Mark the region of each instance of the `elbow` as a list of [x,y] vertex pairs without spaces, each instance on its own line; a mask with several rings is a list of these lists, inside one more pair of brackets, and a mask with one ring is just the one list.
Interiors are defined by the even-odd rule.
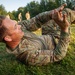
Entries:
[[62,54],[55,55],[54,58],[54,62],[56,62],[62,60],[66,55],[66,53],[62,53]]

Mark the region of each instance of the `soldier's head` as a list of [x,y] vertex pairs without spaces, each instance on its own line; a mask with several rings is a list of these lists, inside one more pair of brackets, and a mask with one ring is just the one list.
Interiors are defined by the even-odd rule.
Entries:
[[15,21],[8,18],[4,16],[0,16],[0,41],[9,42],[13,41],[17,41],[21,39],[23,37],[24,33],[21,29],[21,25],[18,25]]
[[3,20],[5,19],[5,16],[0,16],[0,41],[3,41],[4,35],[5,37],[6,29],[3,24]]

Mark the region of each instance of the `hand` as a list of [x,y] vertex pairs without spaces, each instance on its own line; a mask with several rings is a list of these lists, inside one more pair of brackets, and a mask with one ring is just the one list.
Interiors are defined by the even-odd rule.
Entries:
[[67,7],[67,4],[65,3],[63,4],[59,7],[57,9],[59,12],[63,10],[66,5]]
[[[66,6],[68,5],[66,3],[62,5],[55,10],[58,10],[60,13],[64,8]],[[50,15],[52,19],[52,15],[54,11],[53,9],[50,14]]]
[[53,9],[52,18],[60,27],[62,31],[67,32],[68,32],[69,25],[70,25],[67,19],[66,14],[62,14],[62,10],[55,9],[54,11]]

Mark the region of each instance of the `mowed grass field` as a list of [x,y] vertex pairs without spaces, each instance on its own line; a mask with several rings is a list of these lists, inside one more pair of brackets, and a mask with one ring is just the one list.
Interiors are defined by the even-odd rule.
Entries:
[[58,62],[46,65],[47,66],[39,66],[41,67],[37,66],[31,66],[25,65],[17,61],[15,57],[14,56],[9,54],[4,50],[5,48],[4,44],[2,43],[0,43],[0,75],[75,75],[75,26],[72,26],[71,29],[71,41],[69,45],[68,50],[66,57],[62,60]]

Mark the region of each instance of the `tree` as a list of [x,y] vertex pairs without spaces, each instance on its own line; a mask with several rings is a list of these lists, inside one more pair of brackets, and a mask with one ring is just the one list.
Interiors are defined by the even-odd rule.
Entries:
[[75,0],[71,0],[71,5],[73,10],[75,10]]
[[40,11],[43,12],[46,10],[46,1],[48,0],[41,0],[40,3]]
[[68,8],[72,9],[73,7],[74,4],[75,6],[74,0],[66,0],[67,6]]
[[34,1],[33,1],[29,3],[28,3],[26,7],[27,9],[27,11],[29,11],[31,15],[31,17],[33,17],[38,14],[39,14],[40,10],[39,9],[39,3]]
[[46,0],[46,10],[44,11],[47,11],[55,9],[57,6],[56,2],[52,0]]
[[6,11],[4,6],[2,5],[0,5],[0,15],[6,15],[7,13],[7,11]]

